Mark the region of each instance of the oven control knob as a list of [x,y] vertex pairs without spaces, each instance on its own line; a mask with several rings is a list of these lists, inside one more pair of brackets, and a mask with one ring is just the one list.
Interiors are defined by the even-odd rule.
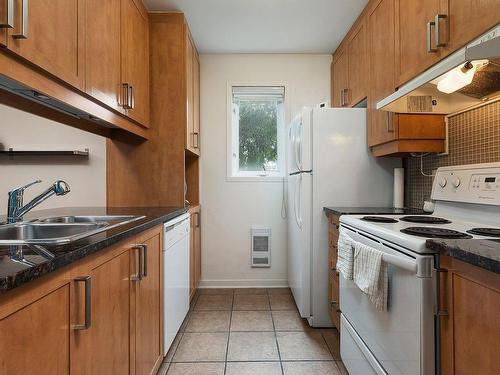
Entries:
[[455,188],[458,188],[459,187],[461,183],[461,179],[458,177],[454,179],[452,183]]
[[445,187],[447,184],[447,180],[446,178],[442,178],[439,182],[439,186],[442,188],[446,188]]

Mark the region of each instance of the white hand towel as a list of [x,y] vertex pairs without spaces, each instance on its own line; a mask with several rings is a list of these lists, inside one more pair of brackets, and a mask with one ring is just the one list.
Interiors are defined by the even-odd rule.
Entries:
[[387,291],[388,281],[387,266],[383,259],[383,253],[378,250],[363,244],[356,242],[354,244],[354,265],[353,269],[354,275],[354,282],[369,298],[371,302],[375,305],[378,310],[385,310],[387,307]]
[[337,269],[342,276],[347,280],[352,280],[353,278],[354,250],[353,245],[353,241],[350,236],[346,233],[345,229],[340,228],[339,234],[338,247]]

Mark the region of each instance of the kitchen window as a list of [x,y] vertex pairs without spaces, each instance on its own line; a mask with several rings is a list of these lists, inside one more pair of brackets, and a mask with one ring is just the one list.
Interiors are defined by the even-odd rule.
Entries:
[[284,142],[283,136],[285,125],[284,109],[285,105],[285,86],[230,86],[230,113],[228,117],[230,123],[228,127],[230,144],[228,148],[229,153],[228,168],[228,178],[236,180],[273,180],[280,179],[284,173]]

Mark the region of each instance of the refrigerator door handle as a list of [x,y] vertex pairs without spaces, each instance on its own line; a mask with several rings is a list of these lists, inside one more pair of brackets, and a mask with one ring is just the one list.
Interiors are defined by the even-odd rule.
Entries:
[[295,206],[295,210],[296,216],[295,214],[297,224],[300,230],[302,227],[301,208],[301,191],[302,175],[299,175],[299,176],[297,180],[295,192],[296,193]]
[[294,139],[295,138],[294,148],[295,150],[295,158],[297,169],[298,170],[300,171],[302,169],[301,154],[300,150],[302,141],[301,132],[301,122],[297,123],[296,126],[295,132],[296,132]]

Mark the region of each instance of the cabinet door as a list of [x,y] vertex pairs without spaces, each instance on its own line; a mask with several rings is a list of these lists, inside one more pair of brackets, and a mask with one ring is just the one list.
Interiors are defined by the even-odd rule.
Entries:
[[135,249],[136,255],[141,256],[145,266],[140,270],[137,263],[138,257],[134,256],[131,261],[133,273],[142,272],[142,276],[133,283],[132,312],[132,320],[131,324],[134,334],[135,345],[133,346],[131,355],[135,357],[135,373],[133,368],[131,374],[142,375],[149,375],[161,362],[163,357],[162,348],[162,300],[163,285],[161,276],[162,264],[162,227],[157,227],[137,237],[137,243],[146,246],[146,251],[140,248]]
[[10,315],[0,319],[0,330],[1,334],[0,347],[0,374],[28,374],[51,375],[61,375],[70,373],[70,286],[67,284],[52,292]]
[[[442,22],[442,29],[446,30],[446,23],[449,22],[449,38],[448,43],[441,51],[442,56],[451,53],[495,26],[500,20],[500,1],[496,0],[445,0],[441,13],[448,16]],[[446,40],[446,34],[443,38]]]
[[82,283],[76,282],[72,299],[72,305],[75,310],[75,321],[79,324],[83,324],[85,317],[84,311],[89,297],[91,309],[91,324],[88,329],[74,330],[73,336],[71,374],[129,374],[129,322],[130,304],[129,300],[130,294],[130,251],[124,248],[124,252],[108,261],[95,267],[87,274],[81,274],[82,277],[90,276],[91,284],[90,295],[88,296]]
[[[429,38],[432,43],[430,53],[427,46],[428,36],[427,28],[429,22],[433,22],[437,14],[439,14],[439,0],[426,0],[412,1],[396,0],[395,16],[396,36],[396,82],[398,87],[417,75],[432,65],[440,59],[439,49],[435,45],[435,26],[431,28]],[[386,38],[384,41],[388,49],[393,39]]]
[[142,3],[138,0],[121,0],[121,24],[122,84],[127,85],[121,93],[122,98],[121,101],[123,105],[127,101],[130,108],[126,109],[126,115],[147,128],[149,125],[149,30],[147,14],[143,8]]
[[[8,49],[66,82],[79,88],[83,89],[84,63],[84,17],[85,9],[83,0],[31,0],[27,1],[19,0],[14,0],[14,27],[8,31],[7,45]],[[27,9],[23,9],[23,3],[28,5]]]
[[372,146],[388,142],[397,138],[397,122],[393,120],[393,116],[389,113],[385,111],[376,110],[376,103],[381,99],[394,92],[395,87],[394,80],[394,45],[386,42],[394,40],[394,0],[380,0],[368,15],[368,21],[369,67],[369,89],[368,112],[368,144]]
[[120,25],[121,21],[120,16],[120,0],[86,0],[86,62],[85,66],[86,70],[86,92],[103,103],[116,110],[121,110],[119,103],[119,99],[121,78]]
[[333,69],[332,96],[332,107],[342,107],[348,104],[348,98],[346,98],[346,92],[344,91],[348,89],[348,55],[345,49],[339,53],[337,59],[333,63]]
[[195,52],[193,44],[188,30],[187,32],[186,41],[186,53],[185,57],[186,61],[186,127],[186,148],[192,152],[196,152],[195,148],[194,139],[194,133],[195,129],[194,120],[194,56]]
[[193,146],[197,155],[199,155],[200,151],[200,66],[198,53],[194,49],[193,70],[193,138]]
[[195,276],[196,272],[195,267],[196,262],[195,259],[195,240],[196,222],[195,215],[193,211],[191,211],[190,220],[191,225],[190,226],[190,254],[189,258],[190,270],[190,299],[192,299],[196,290],[196,280]]
[[362,22],[351,38],[348,44],[348,88],[349,106],[354,106],[367,96],[367,68],[365,34],[365,24]]

